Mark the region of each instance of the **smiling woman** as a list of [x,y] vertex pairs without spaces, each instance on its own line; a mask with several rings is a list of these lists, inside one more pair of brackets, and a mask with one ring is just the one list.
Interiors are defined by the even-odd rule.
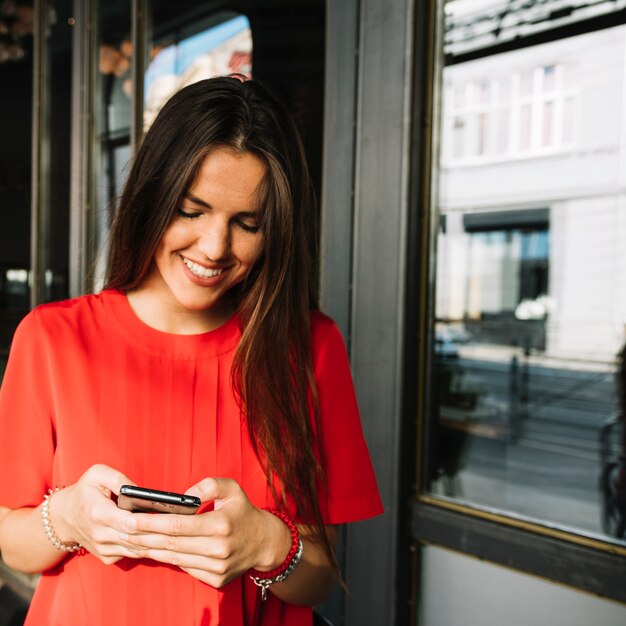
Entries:
[[[326,599],[338,570],[335,554],[336,525],[377,515],[383,511],[362,431],[345,347],[336,325],[316,309],[315,202],[296,126],[276,99],[257,82],[224,77],[196,83],[178,92],[162,109],[144,139],[129,175],[112,228],[106,288],[100,293],[35,308],[18,327],[0,395],[0,549],[7,564],[22,571],[43,572],[26,623],[70,626],[147,623],[156,626],[173,624],[311,626],[312,606]],[[197,515],[131,512],[115,506],[122,485],[137,485],[154,490],[184,493],[203,502]]]

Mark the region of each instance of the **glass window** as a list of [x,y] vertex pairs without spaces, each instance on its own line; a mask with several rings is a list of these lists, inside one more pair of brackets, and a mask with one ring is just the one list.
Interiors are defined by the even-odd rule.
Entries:
[[30,250],[31,209],[30,204],[33,78],[33,29],[34,11],[32,2],[5,2],[0,5],[0,82],[3,86],[0,97],[0,203],[3,213],[3,222],[0,231],[0,374],[4,371],[10,343],[15,328],[30,306],[29,277],[31,263]]
[[463,156],[464,153],[466,128],[466,123],[464,117],[458,116],[453,119],[453,155],[458,158]]
[[[173,25],[156,21],[150,51],[150,61],[145,75],[144,125],[146,129],[167,99],[182,87],[206,78],[234,74],[252,77],[252,35],[247,17],[231,12],[216,12],[212,11],[199,22],[196,14],[189,15],[189,20]],[[155,15],[162,13],[164,2],[153,2]]]
[[542,134],[542,146],[548,146],[554,144],[554,102],[550,101],[546,101],[543,105]]
[[43,221],[39,244],[42,258],[43,280],[43,301],[61,300],[68,297],[69,283],[69,241],[71,105],[72,31],[74,26],[72,0],[55,0],[48,3],[47,25],[44,56],[46,67],[46,79],[42,96],[47,108],[41,145],[44,167],[41,173],[42,187],[41,210]]
[[42,287],[36,301],[49,301],[67,297],[68,279],[70,144],[70,86],[72,25],[70,0],[57,0],[46,4],[44,18],[46,23],[42,65],[38,68],[40,91],[37,96],[41,114],[37,134],[39,154],[35,156],[32,151],[33,127],[32,114],[34,58],[35,54],[33,37],[35,14],[32,2],[5,2],[0,5],[0,79],[7,88],[0,97],[0,131],[4,139],[0,144],[0,206],[4,208],[0,242],[0,330],[1,376],[10,342],[17,324],[30,308],[33,277],[31,270],[31,216],[33,159],[41,161],[36,181],[41,224],[37,239],[41,269]]
[[509,123],[510,115],[509,109],[500,109],[497,112],[496,147],[498,154],[502,154],[507,152],[509,148],[510,122]]
[[[623,192],[626,136],[616,130],[626,126],[624,52],[626,29],[623,25],[496,54],[487,53],[444,67],[443,80],[452,94],[462,93],[469,81],[476,86],[472,101],[477,122],[473,160],[462,147],[464,114],[471,112],[463,100],[443,111],[439,193],[440,229],[437,242],[431,389],[431,459],[427,490],[438,497],[616,542],[626,541],[626,439],[624,433],[624,402],[618,382],[624,371],[619,355],[626,340],[626,203]],[[447,37],[458,46],[473,22],[481,21],[481,9],[476,2],[458,0],[447,4]],[[464,17],[464,31],[456,34],[452,11]],[[508,98],[501,97],[501,85],[509,85]]]
[[118,198],[124,183],[127,165],[131,155],[131,98],[132,94],[131,65],[133,51],[131,41],[131,0],[113,0],[109,2],[98,2],[97,73],[95,81],[93,143],[93,198],[94,208],[91,227],[93,234],[90,244],[92,248],[90,255],[95,261],[91,282],[94,290],[98,290],[102,285],[104,275],[106,238]]
[[554,91],[556,88],[556,69],[554,65],[551,65],[542,67],[542,77],[543,81],[542,88],[544,92],[548,93]]
[[531,144],[532,120],[532,106],[529,104],[525,104],[520,107],[519,120],[520,118],[519,127],[518,145],[521,152],[529,149]]
[[[32,1],[0,2],[0,81],[4,87],[0,94],[0,199],[2,211],[2,226],[0,230],[0,381],[4,374],[9,348],[16,326],[32,305],[31,295],[36,295],[36,302],[67,298],[68,281],[70,138],[71,4],[71,0],[52,0],[41,7],[44,24],[42,41],[34,42],[35,9]],[[0,586],[8,590],[7,581],[23,596],[31,595],[39,576],[10,571],[0,558]],[[18,613],[23,601],[17,602],[11,592],[3,595],[3,621],[19,621]],[[38,258],[33,267],[31,258],[32,205],[35,195],[39,216],[36,240]],[[39,67],[35,63],[37,42],[41,45],[43,52]],[[35,288],[34,271],[40,273],[41,284]],[[38,120],[33,123],[33,98],[39,107],[35,111]],[[33,152],[33,136],[38,142]]]
[[533,93],[534,74],[532,70],[526,69],[520,75],[520,96],[529,96]]

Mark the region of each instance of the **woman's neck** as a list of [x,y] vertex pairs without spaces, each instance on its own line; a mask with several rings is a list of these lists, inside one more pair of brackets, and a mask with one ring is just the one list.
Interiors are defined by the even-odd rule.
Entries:
[[144,283],[126,294],[130,307],[138,318],[145,324],[159,331],[173,334],[188,335],[204,333],[214,330],[224,324],[234,314],[234,306],[231,302],[219,307],[214,306],[209,310],[194,310],[186,308],[168,294],[152,288]]

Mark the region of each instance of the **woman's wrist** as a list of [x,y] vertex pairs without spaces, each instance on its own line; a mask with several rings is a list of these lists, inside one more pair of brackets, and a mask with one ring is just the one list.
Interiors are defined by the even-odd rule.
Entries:
[[260,534],[262,538],[258,558],[258,562],[253,569],[264,572],[271,571],[280,566],[284,561],[290,550],[292,543],[291,533],[284,522],[269,511],[260,509],[259,512],[262,516],[264,532]]
[[303,554],[303,544],[298,530],[294,522],[284,513],[276,509],[267,509],[265,510],[274,516],[289,530],[290,540],[290,547],[285,557],[278,566],[270,570],[261,570],[254,568],[249,571],[249,577],[261,590],[261,598],[263,602],[267,599],[267,592],[270,586],[287,580],[295,570],[299,564]]
[[[74,527],[67,519],[66,512],[71,509],[68,501],[71,494],[71,488],[65,488],[61,489],[57,488],[48,492],[45,496],[41,513],[45,532],[49,540],[59,549],[67,551],[74,551],[69,547],[78,546],[78,542],[75,537]],[[53,538],[63,546],[67,546],[67,548],[59,548],[53,540]]]

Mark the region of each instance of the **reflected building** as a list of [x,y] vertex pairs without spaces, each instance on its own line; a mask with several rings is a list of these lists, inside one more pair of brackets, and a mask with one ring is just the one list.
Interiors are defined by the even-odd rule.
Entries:
[[626,159],[626,26],[580,35],[445,67],[440,190],[441,213],[438,262],[437,319],[448,322],[465,322],[469,331],[489,342],[526,347],[552,357],[612,361],[622,341],[626,316]]

